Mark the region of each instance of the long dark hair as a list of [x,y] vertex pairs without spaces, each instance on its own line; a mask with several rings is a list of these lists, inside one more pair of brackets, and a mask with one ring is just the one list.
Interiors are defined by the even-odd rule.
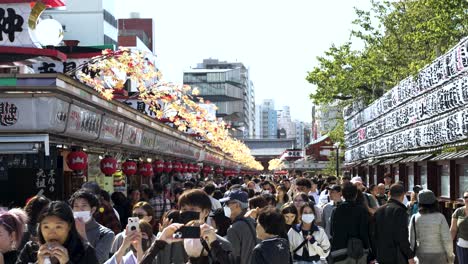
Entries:
[[41,223],[46,217],[53,216],[57,217],[64,221],[70,225],[70,229],[68,237],[63,246],[67,249],[71,263],[78,263],[84,255],[85,247],[75,226],[75,221],[71,207],[65,202],[61,201],[53,201],[46,206],[41,212],[38,219],[38,234],[39,240],[42,245],[46,243],[41,230]]
[[30,199],[25,206],[24,209],[27,214],[29,218],[29,220],[28,224],[32,226],[36,226],[39,215],[44,208],[46,206],[50,203],[49,199],[43,196],[37,195]]
[[437,201],[435,203],[431,204],[423,204],[419,203],[418,206],[419,207],[418,210],[420,214],[428,214],[432,213],[439,212],[439,205]]

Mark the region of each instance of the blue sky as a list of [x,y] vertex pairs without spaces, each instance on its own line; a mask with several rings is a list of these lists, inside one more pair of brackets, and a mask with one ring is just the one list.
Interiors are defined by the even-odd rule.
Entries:
[[255,87],[256,101],[260,102],[264,99],[274,99],[277,109],[286,104],[290,106],[292,118],[310,122],[310,113],[312,104],[308,96],[315,88],[305,80],[307,72],[317,65],[316,57],[322,55],[332,43],[339,44],[347,42],[352,28],[351,21],[355,18],[354,7],[370,9],[370,0],[293,0],[287,1],[271,0],[151,0],[116,0],[116,16],[120,18],[129,17],[129,12],[140,12],[140,17],[145,18],[150,17],[154,19],[155,29],[155,50],[160,68],[166,80],[181,84],[183,70],[194,66],[205,58],[216,58],[223,60],[243,62],[250,70],[250,75]]

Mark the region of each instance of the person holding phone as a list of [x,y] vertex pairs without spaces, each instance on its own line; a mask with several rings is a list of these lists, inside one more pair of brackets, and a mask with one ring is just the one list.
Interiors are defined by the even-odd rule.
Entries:
[[21,264],[33,263],[44,264],[48,262],[63,264],[71,263],[78,264],[99,264],[94,248],[87,242],[83,242],[76,228],[72,209],[67,203],[60,201],[54,201],[47,205],[40,214],[38,220],[38,233],[39,243],[32,241],[27,243],[21,252],[16,263]]
[[133,228],[133,223],[130,218],[128,224],[123,234],[122,240],[118,248],[110,259],[105,262],[105,264],[135,264],[140,263],[146,250],[148,250],[152,242],[155,237],[152,233],[152,228],[150,224],[143,220],[137,221],[137,228]]
[[[206,224],[206,220],[211,211],[211,201],[208,195],[203,190],[195,189],[183,193],[179,198],[178,203],[180,210],[179,219],[181,223],[175,223],[170,225],[161,231],[157,236],[158,240],[155,241],[148,253],[141,262],[144,263],[151,263],[151,257],[156,258],[157,263],[166,263],[185,264],[188,260],[192,263],[205,263],[210,257],[217,264],[217,260],[215,256],[210,256],[209,248],[210,244],[204,246],[202,238],[204,233],[201,230],[197,232],[198,237],[184,237],[183,233],[189,232],[193,234],[193,229],[202,226],[207,226],[213,230],[215,229]],[[227,252],[232,250],[232,246],[227,240],[219,236],[214,231],[214,240],[209,242],[217,241],[215,244]],[[174,236],[177,233],[168,243],[167,236]],[[186,230],[182,232],[184,226],[195,227],[193,228],[185,228]],[[192,229],[190,232],[186,229]],[[166,243],[161,242],[162,239]]]

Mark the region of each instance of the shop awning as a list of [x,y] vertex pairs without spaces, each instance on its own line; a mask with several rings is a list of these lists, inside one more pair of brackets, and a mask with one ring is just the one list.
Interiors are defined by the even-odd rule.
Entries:
[[433,154],[422,154],[424,155],[420,155],[410,156],[400,161],[399,163],[405,163],[418,162],[423,161],[433,156],[431,155]]
[[369,160],[367,165],[369,166],[373,166],[378,164],[383,161],[381,160],[376,159],[376,160],[371,161]]
[[462,150],[464,151],[454,152],[449,152],[440,154],[437,156],[431,159],[431,161],[449,160],[454,159],[464,158],[468,156],[468,150]]
[[382,163],[379,165],[386,165],[395,164],[401,161],[402,159],[403,161],[403,157],[396,157],[398,158],[388,159],[386,160]]

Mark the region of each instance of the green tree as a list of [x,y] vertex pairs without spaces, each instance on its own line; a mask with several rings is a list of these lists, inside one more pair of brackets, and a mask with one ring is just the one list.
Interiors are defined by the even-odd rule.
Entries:
[[[316,91],[309,96],[316,105],[325,105],[340,101],[340,105],[348,105],[357,100],[362,100],[366,103],[370,103],[408,76],[412,75],[436,58],[446,52],[461,39],[468,35],[468,0],[410,0],[388,1],[372,0],[371,10],[365,10],[355,9],[357,17],[353,23],[356,27],[351,33],[351,41],[338,46],[333,44],[323,55],[318,57],[318,65],[309,72],[306,79],[316,86]],[[364,50],[352,50],[352,40],[358,40],[364,43]],[[337,125],[336,134],[340,136],[340,129]]]

